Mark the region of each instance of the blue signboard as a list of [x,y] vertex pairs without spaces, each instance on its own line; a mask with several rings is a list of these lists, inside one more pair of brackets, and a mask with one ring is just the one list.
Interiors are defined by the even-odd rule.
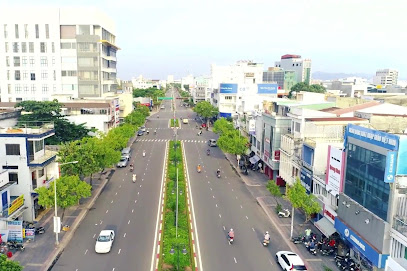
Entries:
[[337,217],[335,219],[335,228],[338,232],[344,238],[350,243],[370,261],[374,265],[380,268],[384,268],[386,260],[388,255],[381,254],[375,249],[369,245],[359,236],[354,232],[345,224]]
[[406,164],[407,158],[407,137],[405,136],[400,136],[399,139],[399,147],[397,160],[397,164],[396,175],[407,175],[407,162]]
[[387,154],[386,160],[386,164],[384,178],[384,182],[389,183],[393,183],[394,181],[396,171],[397,157],[397,152],[395,151],[388,151]]
[[312,173],[307,170],[304,168],[301,169],[300,179],[301,183],[306,189],[307,194],[310,194],[312,189]]
[[278,90],[278,84],[258,84],[258,94],[277,94]]
[[231,117],[231,113],[224,113],[220,112],[219,115],[221,117],[226,118]]
[[302,158],[304,166],[305,166],[310,169],[312,169],[313,163],[314,153],[314,149],[304,144],[303,147]]
[[346,136],[355,138],[359,140],[385,148],[389,150],[393,150],[394,151],[398,150],[399,137],[395,135],[375,130],[367,128],[352,124],[348,124],[346,134]]
[[220,83],[220,93],[229,94],[236,94],[238,89],[238,85],[236,84],[226,84],[222,83],[221,85]]

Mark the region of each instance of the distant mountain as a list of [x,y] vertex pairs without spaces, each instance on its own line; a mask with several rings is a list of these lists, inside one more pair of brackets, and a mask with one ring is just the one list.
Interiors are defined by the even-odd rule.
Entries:
[[321,72],[317,71],[312,74],[312,79],[325,80],[331,80],[344,78],[351,77],[360,77],[365,78],[369,80],[373,78],[374,75],[370,74],[356,73],[335,73]]

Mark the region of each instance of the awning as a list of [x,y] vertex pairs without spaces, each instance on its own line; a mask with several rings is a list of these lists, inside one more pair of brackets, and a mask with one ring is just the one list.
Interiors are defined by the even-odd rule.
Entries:
[[255,155],[248,160],[253,164],[254,164],[260,160],[260,158],[256,155]]
[[333,224],[325,217],[324,217],[315,223],[315,226],[327,237],[328,237],[335,233],[336,231]]

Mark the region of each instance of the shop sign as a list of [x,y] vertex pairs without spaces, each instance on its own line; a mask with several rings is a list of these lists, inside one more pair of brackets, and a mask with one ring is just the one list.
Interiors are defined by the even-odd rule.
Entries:
[[8,229],[9,231],[8,236],[8,240],[20,242],[23,242],[22,222],[23,221],[8,221]]
[[376,145],[387,149],[396,151],[398,149],[399,137],[395,135],[371,129],[356,125],[352,124],[348,124],[346,131],[346,136],[352,137],[368,143]]
[[264,157],[270,157],[270,155],[268,151],[266,150],[264,150]]
[[270,144],[270,139],[266,137],[265,140],[266,143]]
[[253,120],[249,120],[249,134],[255,134],[255,130],[256,126],[255,123],[256,125],[256,120],[252,119]]
[[363,254],[363,256],[367,258],[371,263],[379,268],[384,268],[386,260],[388,255],[381,254],[374,248],[369,245],[359,236],[345,224],[337,217],[335,219],[335,228],[341,235],[343,237],[355,248]]
[[24,202],[24,196],[22,193],[22,195],[15,199],[11,204],[11,205],[8,210],[8,214],[9,216],[17,210],[22,206],[23,206]]
[[334,196],[338,195],[341,190],[341,184],[343,180],[344,168],[344,152],[340,149],[336,148],[332,146],[329,146],[328,153],[328,159],[326,179],[326,190],[331,192],[330,193]]
[[278,161],[280,160],[280,150],[276,150],[275,152],[274,150],[274,159]]
[[312,183],[312,177],[311,173],[310,173],[304,168],[301,169],[300,179],[301,183],[306,189],[307,194],[309,194],[311,193]]
[[386,161],[386,165],[385,169],[384,182],[387,183],[392,183],[394,182],[395,174],[397,159],[397,152],[395,151],[389,151],[387,152]]
[[254,77],[254,73],[245,73],[245,77]]
[[337,215],[335,211],[334,211],[326,205],[324,207],[324,216],[333,224],[335,224],[335,218]]

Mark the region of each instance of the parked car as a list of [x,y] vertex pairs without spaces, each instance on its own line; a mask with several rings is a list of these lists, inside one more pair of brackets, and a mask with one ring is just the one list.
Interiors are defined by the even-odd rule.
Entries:
[[129,160],[124,156],[123,155],[117,165],[118,168],[122,168],[127,166]]
[[184,118],[183,121],[184,124],[188,124],[188,119],[186,118]]
[[127,147],[129,148],[126,148],[122,149],[121,154],[121,156],[126,157],[129,161],[131,157],[131,148]]
[[144,134],[145,133],[141,130],[140,129],[137,133],[138,136],[143,136]]
[[306,271],[307,269],[304,263],[300,257],[295,253],[288,251],[280,251],[276,253],[276,260],[280,265],[284,271]]
[[141,131],[146,132],[146,127],[145,126],[141,126],[140,129]]
[[163,105],[161,105],[160,109],[165,109],[165,106]]
[[201,127],[204,128],[206,128],[207,124],[206,126],[206,123],[202,123]]
[[216,147],[217,146],[217,142],[216,139],[212,139],[208,140],[208,146],[212,147]]
[[106,253],[110,252],[115,236],[115,232],[112,230],[102,230],[99,235],[96,242],[95,247],[95,252],[98,253]]

